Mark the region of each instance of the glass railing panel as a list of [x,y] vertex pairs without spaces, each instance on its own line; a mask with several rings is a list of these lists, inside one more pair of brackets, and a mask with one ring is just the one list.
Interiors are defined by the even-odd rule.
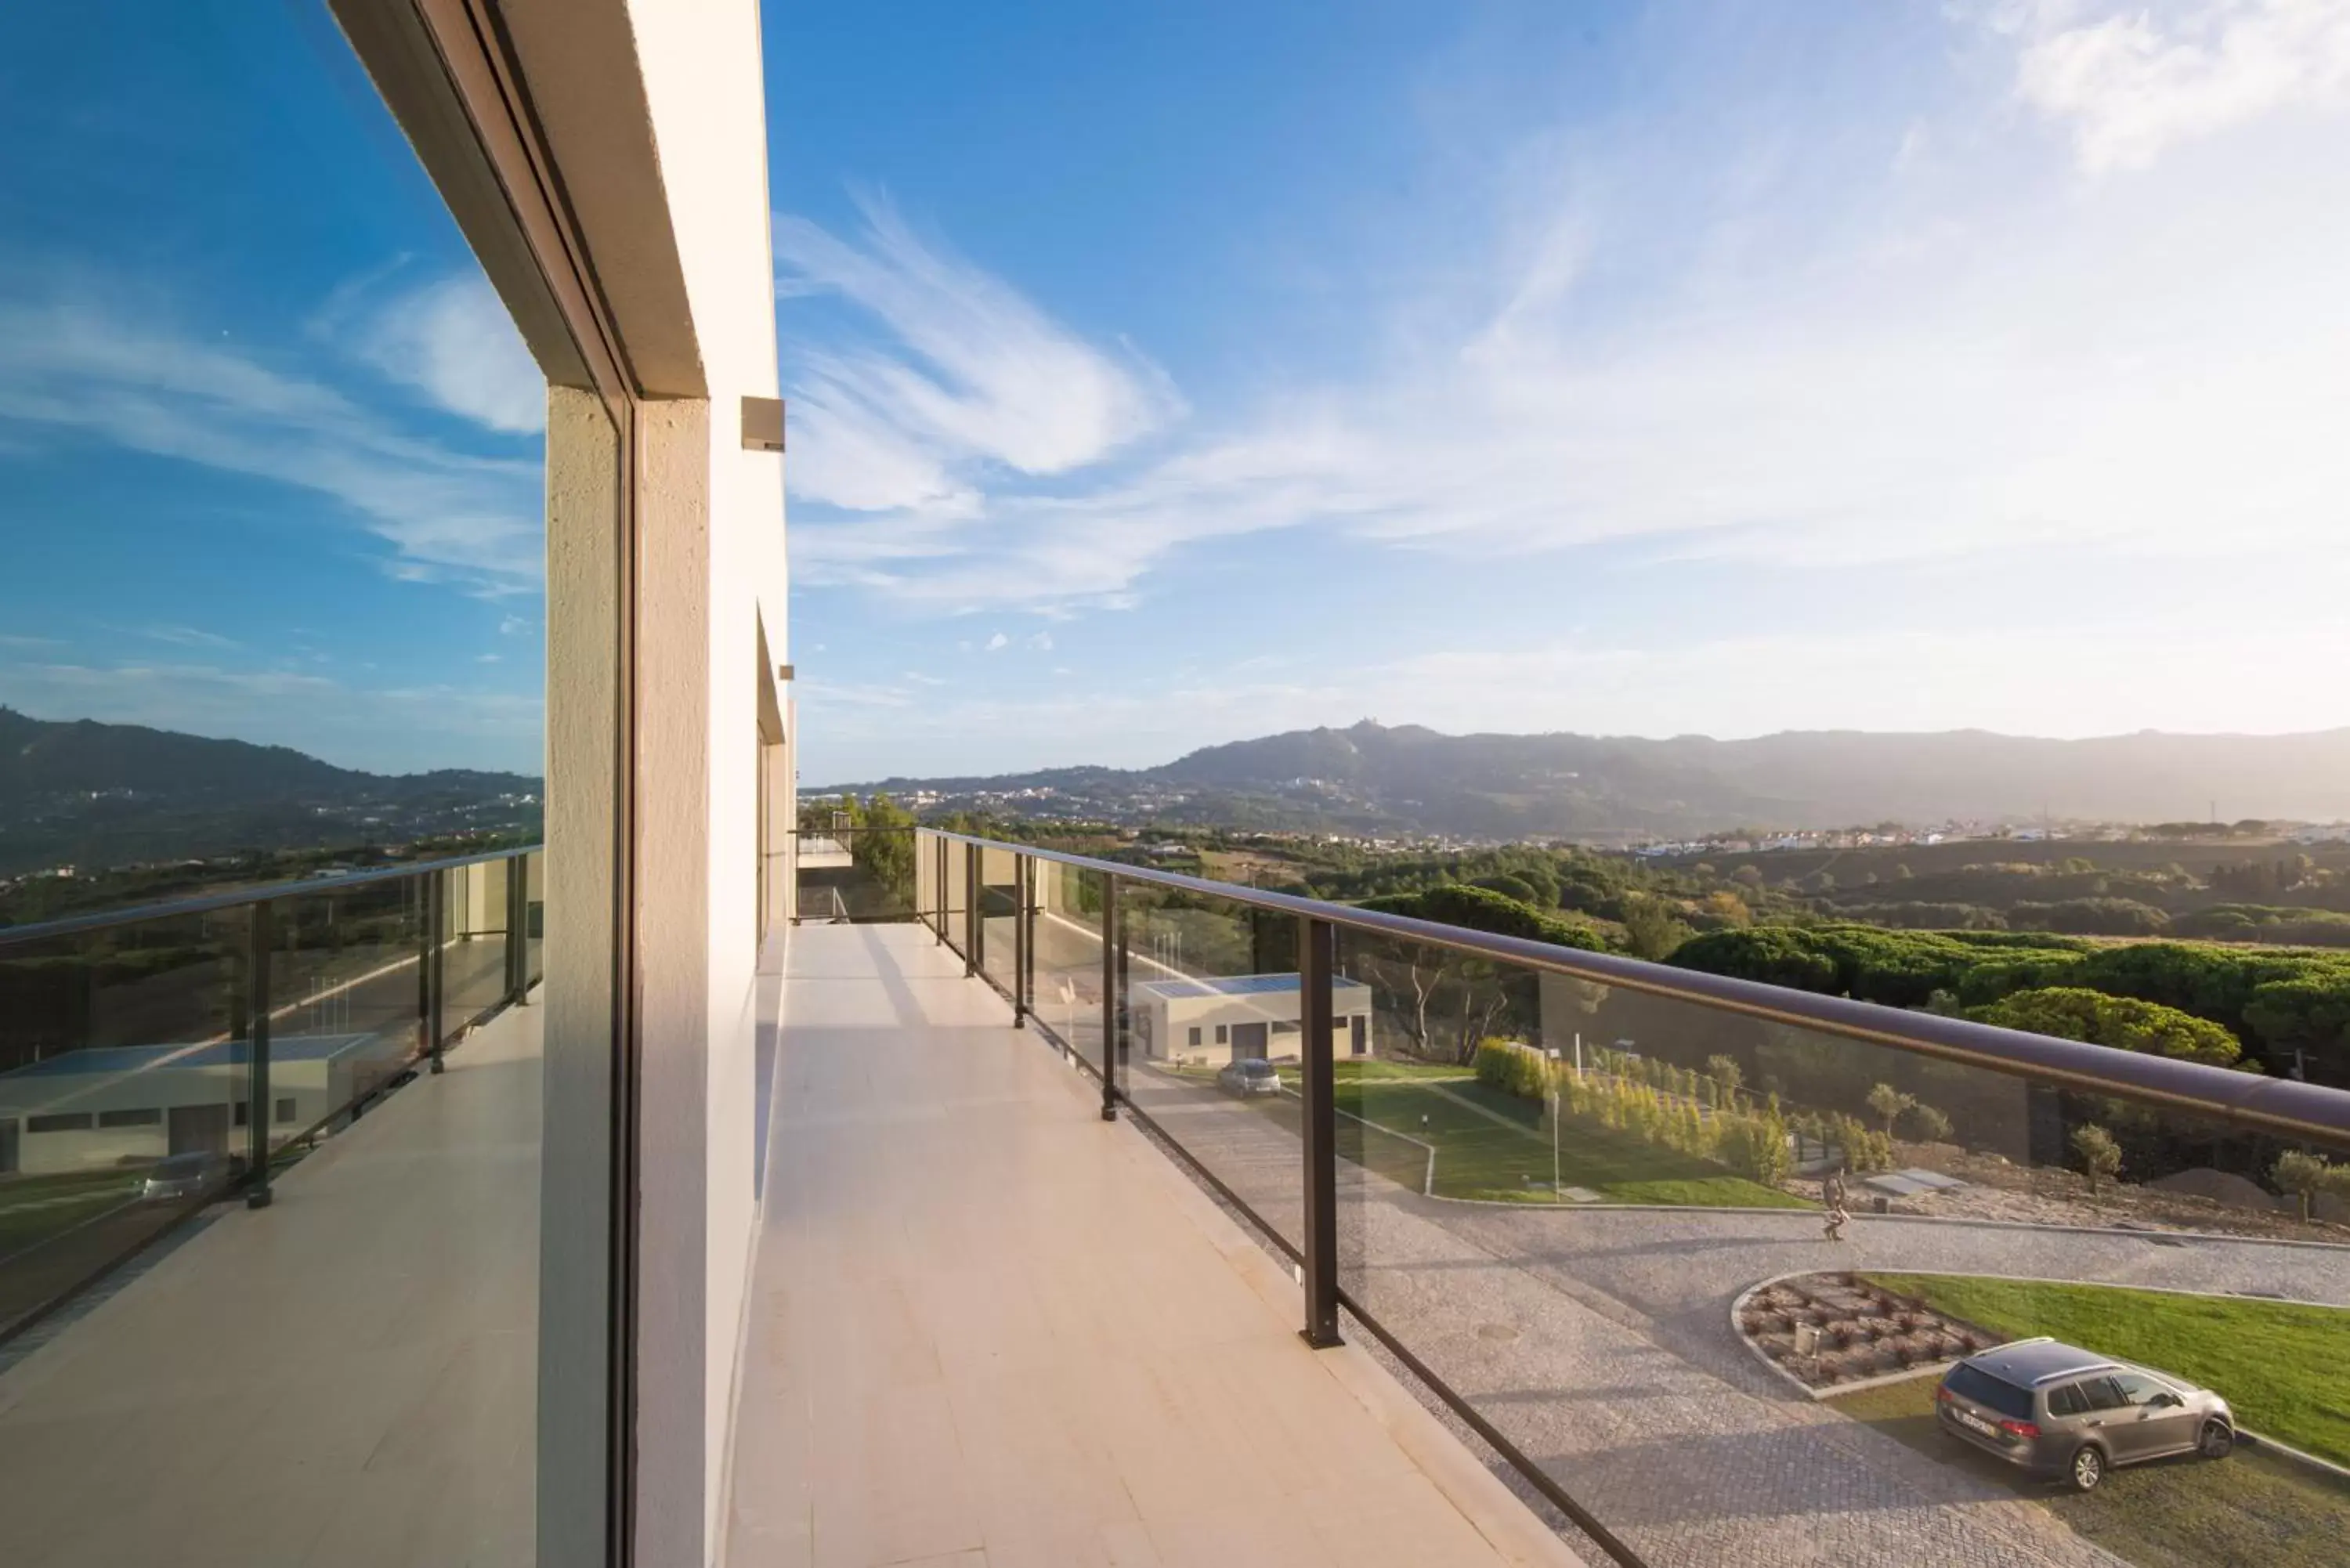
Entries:
[[[349,1112],[382,1092],[412,1065],[424,1044],[420,1028],[420,973],[425,877],[407,877],[276,900],[274,908],[277,942],[271,960],[270,1125],[273,1146],[333,1130]],[[451,949],[450,974],[463,973]]]
[[916,831],[910,828],[843,828],[801,832],[796,860],[798,917],[804,923],[904,921],[914,918],[916,885]]
[[1294,1247],[1301,1243],[1302,1153],[1297,1078],[1301,1043],[1297,921],[1231,900],[1120,881],[1118,915],[1125,971],[1120,1088],[1131,1103],[1267,1228]]
[[1101,929],[1105,877],[1091,871],[1040,860],[1035,869],[1035,909],[1031,927],[1035,946],[1033,1002],[1037,1024],[1078,1063],[1097,1075],[1101,1065],[1103,971]]
[[506,934],[508,914],[507,861],[502,859],[456,867],[444,873],[443,999],[442,1028],[452,1037],[499,1005],[509,993]]
[[1017,856],[1009,849],[990,846],[982,850],[980,860],[980,903],[983,973],[997,987],[1007,994],[1015,993],[1018,983],[1019,943],[1018,922],[1024,895],[1019,884]]
[[245,990],[251,925],[249,910],[152,919],[59,939],[0,947],[0,1340],[35,1318],[192,1211],[229,1191],[245,1172],[249,1116]]
[[544,980],[543,949],[546,918],[544,851],[533,851],[525,857],[526,884],[525,905],[525,971],[528,984],[536,985]]
[[938,927],[942,886],[939,854],[940,841],[935,834],[928,830],[917,830],[914,836],[913,864],[915,916],[920,922],[935,932]]
[[956,952],[967,956],[972,939],[968,919],[971,902],[968,846],[957,841],[941,840],[941,851],[943,858],[946,906],[944,910],[946,944]]
[[[2210,1422],[2254,1430],[2335,1463],[2349,1459],[2350,1384],[2350,1211],[2338,1198],[2350,1152],[2229,1127],[2214,1118],[1700,1003],[1341,929],[1339,1012],[1367,991],[1366,1049],[1337,1057],[1341,1282],[1346,1296],[1555,1485],[1646,1562],[1938,1561],[1953,1531],[1983,1540],[1991,1560],[2035,1561],[2051,1535],[2086,1562],[2125,1510],[2127,1561],[2201,1563],[2214,1541],[2271,1541],[2274,1561],[2323,1561],[2317,1521],[2350,1523],[2340,1480],[2272,1447],[2239,1447],[2224,1465],[2192,1459]],[[1957,1360],[2038,1334],[2215,1393],[2230,1407],[2133,1407],[2125,1436],[2032,1414],[2043,1437],[1968,1432],[1937,1387]],[[2113,1459],[2094,1499],[2061,1490],[2077,1449],[2102,1444]],[[2134,1466],[2174,1448],[2191,1457]]]

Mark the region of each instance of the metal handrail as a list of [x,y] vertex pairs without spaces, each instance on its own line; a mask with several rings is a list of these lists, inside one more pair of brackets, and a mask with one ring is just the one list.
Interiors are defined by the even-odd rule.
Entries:
[[270,884],[116,910],[100,911],[28,925],[0,926],[0,949],[120,926],[221,911],[275,898],[307,897],[378,882],[418,876],[542,852],[543,843],[499,849],[463,857],[409,862],[335,876]]
[[1971,1066],[2193,1113],[2251,1128],[2337,1143],[2350,1142],[2350,1091],[2064,1039],[1576,949],[1038,847],[927,828],[941,840],[1004,851],[1138,883],[1170,888],[1797,1027]]

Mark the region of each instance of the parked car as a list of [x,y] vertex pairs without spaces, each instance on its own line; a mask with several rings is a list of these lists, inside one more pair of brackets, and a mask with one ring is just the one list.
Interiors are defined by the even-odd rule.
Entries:
[[1279,1094],[1281,1087],[1278,1073],[1271,1062],[1256,1057],[1233,1062],[1220,1069],[1216,1078],[1219,1085],[1232,1093],[1243,1096],[1261,1094]]
[[2231,1450],[2235,1438],[2232,1413],[2225,1398],[2182,1378],[2042,1337],[2013,1342],[1970,1357],[1950,1367],[1937,1391],[1938,1419],[1944,1432],[2036,1474],[2056,1476],[2078,1492],[2093,1490],[2112,1468],[2189,1452],[2220,1459]]
[[218,1189],[227,1184],[235,1172],[235,1163],[226,1155],[210,1152],[190,1152],[167,1156],[150,1168],[141,1189],[141,1199],[151,1201],[179,1200]]

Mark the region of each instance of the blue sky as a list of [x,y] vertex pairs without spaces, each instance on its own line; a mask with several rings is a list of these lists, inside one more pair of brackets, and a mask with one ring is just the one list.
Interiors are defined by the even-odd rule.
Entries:
[[[2350,0],[1838,0],[1819,4],[1197,4],[1182,6],[765,5],[780,333],[793,420],[786,467],[805,782],[1166,758],[1196,745],[1311,723],[1737,735],[1795,727],[2283,731],[2350,722],[2343,535],[2350,463]],[[279,741],[364,766],[535,765],[540,722],[536,395],[473,264],[330,27],[304,6],[58,9],[0,70],[0,122],[16,149],[0,183],[0,456],[11,570],[0,578],[0,702]]]
[[462,764],[538,772],[543,722],[541,382],[442,205],[321,6],[207,2],[166,6],[115,2],[28,13],[0,67],[0,701],[47,719],[89,717],[293,745],[338,763],[387,772]]
[[1367,716],[1446,728],[1750,734],[1787,727],[2281,730],[2345,723],[2342,529],[2350,470],[2350,8],[2338,1],[1727,5],[1325,5],[1097,8],[769,7],[782,334],[794,410],[788,483],[807,781],[1079,762],[1150,763],[1201,742]]

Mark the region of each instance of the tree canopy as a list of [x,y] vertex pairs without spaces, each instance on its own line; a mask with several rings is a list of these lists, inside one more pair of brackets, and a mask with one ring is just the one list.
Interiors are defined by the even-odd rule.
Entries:
[[1459,884],[1448,884],[1412,893],[1389,894],[1364,900],[1360,908],[1445,923],[1492,933],[1589,950],[1605,950],[1606,943],[1586,924],[1544,912],[1521,900],[1487,888]]
[[2046,1035],[2221,1066],[2236,1065],[2242,1053],[2241,1043],[2225,1027],[2171,1007],[2077,987],[2050,987],[2014,992],[1978,1012],[1981,1022]]

